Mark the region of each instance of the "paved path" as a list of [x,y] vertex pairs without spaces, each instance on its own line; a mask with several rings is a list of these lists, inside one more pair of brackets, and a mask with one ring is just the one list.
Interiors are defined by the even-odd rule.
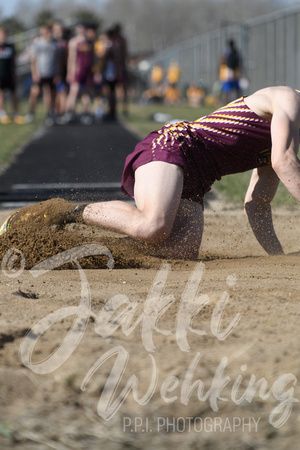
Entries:
[[0,202],[2,206],[9,202],[21,202],[43,200],[56,196],[60,196],[80,201],[91,201],[115,198],[125,198],[120,191],[120,183],[125,157],[131,152],[138,141],[137,137],[132,134],[117,122],[87,126],[81,125],[56,126],[42,129],[17,157],[15,161],[0,177]]

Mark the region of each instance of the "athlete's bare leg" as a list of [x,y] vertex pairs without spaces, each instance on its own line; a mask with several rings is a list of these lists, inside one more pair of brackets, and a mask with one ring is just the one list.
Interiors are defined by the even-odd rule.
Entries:
[[37,102],[38,97],[40,93],[40,88],[38,84],[33,84],[31,87],[29,99],[29,111],[30,113],[34,113]]
[[84,220],[87,224],[103,226],[112,230],[124,233],[136,238],[149,242],[157,243],[166,239],[171,231],[179,205],[181,196],[183,181],[183,171],[179,166],[163,162],[151,162],[142,166],[135,171],[135,185],[134,190],[136,207],[126,202],[114,201],[89,204],[85,209],[83,215]]
[[2,89],[0,89],[0,111],[3,110],[4,110],[4,94]]
[[80,84],[77,82],[72,82],[70,86],[69,94],[68,95],[66,105],[67,111],[73,111],[75,110],[76,102],[79,92],[80,88]]
[[153,244],[149,244],[141,249],[147,254],[167,258],[190,259],[197,259],[199,256],[199,251],[201,243],[203,231],[204,222],[202,205],[193,201],[181,200],[179,207],[170,236],[163,243]]
[[89,113],[91,108],[90,109],[91,103],[91,97],[89,93],[87,91],[82,94],[81,99],[83,111],[85,113]]
[[30,222],[42,225],[62,225],[72,222],[85,223],[116,231],[130,236],[133,240],[128,239],[128,245],[136,246],[144,253],[156,256],[171,258],[197,259],[203,231],[203,217],[202,206],[195,202],[181,199],[183,182],[183,171],[180,166],[164,162],[151,162],[137,169],[135,173],[135,196],[136,206],[123,201],[113,201],[74,206],[74,204],[62,199],[54,199],[35,205],[25,207],[8,217],[0,229],[0,235],[25,222]]
[[18,112],[18,100],[17,95],[15,91],[11,91],[11,100],[13,108],[13,112],[16,113]]
[[135,172],[135,186],[134,190],[136,206],[124,202],[116,201],[90,204],[85,207],[83,217],[85,223],[102,227],[126,234],[147,244],[148,249],[159,256],[179,258],[193,258],[197,257],[203,230],[203,220],[202,207],[194,202],[182,201],[181,196],[183,184],[183,169],[176,165],[163,162],[152,162],[138,168]]
[[55,88],[54,88],[48,84],[44,84],[43,89],[43,101],[45,109],[47,113],[56,111],[55,110],[55,103],[56,93]]

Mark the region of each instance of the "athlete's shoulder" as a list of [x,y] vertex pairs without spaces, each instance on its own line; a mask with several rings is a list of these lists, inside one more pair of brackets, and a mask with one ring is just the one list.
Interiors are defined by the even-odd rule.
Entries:
[[264,118],[270,120],[276,110],[283,110],[286,108],[300,109],[300,94],[294,89],[288,86],[273,86],[259,90],[245,98],[245,102],[255,113]]
[[252,93],[251,97],[260,98],[265,98],[268,102],[268,100],[272,102],[273,103],[280,102],[281,100],[290,99],[296,99],[294,100],[300,99],[300,92],[293,88],[289,86],[273,86],[271,87],[267,87],[257,91],[253,94]]

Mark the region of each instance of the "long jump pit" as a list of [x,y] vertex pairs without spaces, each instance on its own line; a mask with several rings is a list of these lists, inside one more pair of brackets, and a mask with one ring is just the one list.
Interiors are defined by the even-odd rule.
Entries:
[[[267,256],[256,241],[242,210],[224,209],[205,211],[205,225],[202,247],[197,261],[165,260],[148,256],[131,246],[127,237],[83,225],[69,224],[63,229],[54,228],[17,227],[0,237],[1,279],[0,310],[0,447],[22,449],[208,449],[298,449],[300,420],[299,405],[300,264],[299,210],[275,210],[273,216],[275,229],[285,251],[285,256]],[[1,224],[10,211],[0,211]]]

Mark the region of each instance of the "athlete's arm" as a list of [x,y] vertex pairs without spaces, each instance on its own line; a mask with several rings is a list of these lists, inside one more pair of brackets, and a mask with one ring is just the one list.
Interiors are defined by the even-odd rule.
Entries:
[[75,38],[73,38],[69,41],[68,50],[67,70],[67,78],[68,82],[72,83],[75,74],[76,68],[76,42]]
[[244,208],[251,227],[257,240],[264,249],[269,255],[283,254],[283,249],[276,235],[273,225],[271,206],[270,204],[276,192],[279,183],[279,179],[275,172],[270,165],[265,167],[254,169],[252,174],[247,192],[245,197]]
[[300,96],[290,89],[284,96],[277,98],[274,108],[271,124],[272,152],[271,157],[272,167],[280,179],[288,190],[296,200],[300,201],[300,162],[297,156],[299,148],[299,135],[300,113]]

